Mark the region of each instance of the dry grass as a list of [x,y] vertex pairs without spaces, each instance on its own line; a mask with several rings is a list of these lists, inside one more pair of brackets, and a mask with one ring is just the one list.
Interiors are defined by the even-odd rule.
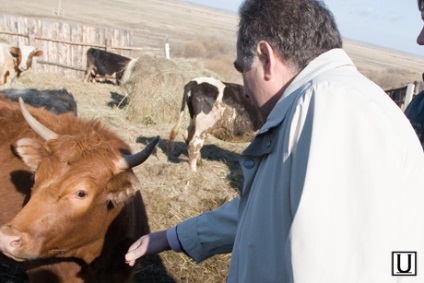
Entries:
[[411,82],[423,80],[421,75],[424,70],[424,58],[410,55],[383,48],[365,44],[353,41],[345,40],[344,47],[345,51],[349,54],[359,71],[384,89],[397,88],[405,85]]
[[189,40],[178,45],[174,50],[174,56],[178,57],[191,58],[200,58],[213,59],[221,55],[234,54],[234,49],[233,45],[213,36],[197,35],[197,36]]
[[202,61],[206,69],[210,70],[219,75],[218,78],[229,82],[242,83],[241,76],[235,69],[233,65],[236,56],[234,47],[234,43],[223,41],[216,37],[212,36],[199,35],[189,41],[178,44],[173,51],[173,56],[180,58],[194,58]]

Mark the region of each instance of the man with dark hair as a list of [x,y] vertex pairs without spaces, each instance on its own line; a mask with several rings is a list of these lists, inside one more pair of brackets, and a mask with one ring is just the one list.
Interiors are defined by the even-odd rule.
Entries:
[[[130,247],[125,259],[132,266],[139,257],[169,249],[184,252],[198,263],[218,253],[232,253],[227,282],[280,282],[313,283],[405,282],[412,279],[424,283],[424,186],[422,180],[424,173],[424,154],[412,127],[402,112],[381,88],[362,75],[342,48],[342,40],[332,15],[321,0],[245,0],[239,10],[240,17],[235,68],[241,73],[247,93],[259,107],[265,123],[239,159],[245,179],[238,197],[215,210],[184,221],[169,229],[143,236]],[[414,254],[419,260],[413,261]]]
[[[418,95],[414,97],[414,99],[410,102],[405,110],[405,115],[407,116],[415,130],[423,148],[424,148],[424,91],[421,91]],[[424,22],[424,0],[418,0],[418,8],[421,14],[421,18],[422,18]],[[423,27],[417,38],[417,43],[420,45],[424,45],[424,27]],[[423,78],[424,80],[424,73]]]

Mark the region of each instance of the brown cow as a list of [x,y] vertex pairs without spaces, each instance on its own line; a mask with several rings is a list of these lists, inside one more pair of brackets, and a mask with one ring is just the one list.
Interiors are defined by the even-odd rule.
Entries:
[[19,77],[22,72],[28,70],[32,65],[33,57],[42,56],[43,52],[32,46],[25,45],[18,47],[14,46],[4,43],[0,43],[0,87],[3,86],[7,88],[11,86],[11,84],[15,77]]
[[198,77],[187,83],[184,87],[183,98],[178,121],[171,131],[168,146],[168,152],[172,151],[174,141],[184,115],[185,105],[187,104],[190,115],[190,123],[184,134],[184,139],[188,147],[189,164],[192,171],[197,171],[197,164],[201,165],[201,155],[200,151],[204,143],[208,133],[210,133],[221,140],[233,142],[246,142],[250,140],[262,124],[262,120],[257,108],[245,93],[242,85],[224,82],[211,77]]
[[[144,150],[134,155],[130,155],[130,147],[121,139],[97,120],[80,120],[72,114],[55,115],[43,109],[29,107],[29,113],[20,98],[21,110],[16,102],[0,99],[0,184],[0,252],[17,262],[21,262],[28,271],[30,282],[120,282],[130,282],[134,270],[125,264],[124,255],[130,245],[142,235],[149,232],[146,212],[140,192],[140,184],[131,168],[140,164],[151,154],[159,138],[155,138]],[[1,262],[6,260],[5,256],[0,256]]]

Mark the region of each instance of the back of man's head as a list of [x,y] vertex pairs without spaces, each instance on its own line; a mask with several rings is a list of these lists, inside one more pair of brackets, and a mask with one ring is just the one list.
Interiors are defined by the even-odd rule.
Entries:
[[282,58],[291,63],[293,67],[301,69],[317,56],[333,48],[342,48],[342,39],[332,14],[325,6],[322,1],[310,0],[246,0],[241,6],[239,10],[240,19],[237,46],[239,52],[246,57],[245,62],[247,66],[251,66],[257,43],[262,40],[267,41],[278,53]]

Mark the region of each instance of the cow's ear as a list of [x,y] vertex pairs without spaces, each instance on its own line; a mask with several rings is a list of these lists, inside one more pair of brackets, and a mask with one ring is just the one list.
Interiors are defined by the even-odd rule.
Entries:
[[141,188],[139,180],[136,177],[132,170],[128,170],[114,176],[108,183],[106,187],[107,193],[107,199],[113,203],[118,204],[126,201],[130,197],[136,193]]
[[44,147],[42,142],[34,139],[28,138],[19,139],[13,147],[13,150],[25,164],[29,167],[34,171],[36,170],[41,162],[48,154],[48,153]]
[[14,57],[18,57],[20,52],[20,51],[19,47],[15,47],[13,46],[11,47],[10,48],[10,54]]
[[43,51],[41,50],[35,50],[33,54],[34,57],[42,56],[43,55]]

